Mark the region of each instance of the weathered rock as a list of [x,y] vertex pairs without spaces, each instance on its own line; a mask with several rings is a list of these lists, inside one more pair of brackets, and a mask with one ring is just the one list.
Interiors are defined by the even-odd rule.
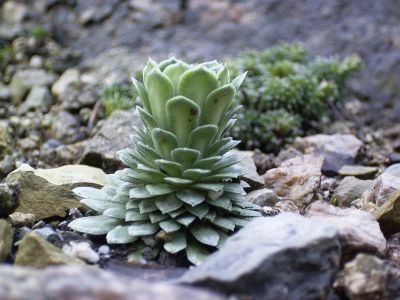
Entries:
[[65,217],[68,210],[72,208],[77,208],[81,207],[78,197],[71,192],[74,187],[91,185],[94,186],[101,186],[105,181],[103,172],[86,166],[66,166],[55,169],[43,170],[35,170],[27,165],[23,165],[11,173],[7,177],[7,183],[18,186],[20,191],[19,200],[19,205],[16,211],[24,213],[31,213],[35,215],[37,221],[43,219],[55,216]]
[[15,264],[23,266],[26,266],[38,268],[42,268],[46,267],[50,265],[71,264],[84,264],[81,260],[70,256],[66,254],[60,249],[56,247],[50,243],[44,240],[36,234],[32,233],[27,233],[23,238],[18,245],[18,249],[15,260]]
[[34,225],[35,219],[35,215],[30,213],[24,214],[26,213],[17,212],[11,213],[9,217],[12,223],[15,227],[22,227],[26,226],[31,227]]
[[373,201],[378,207],[382,205],[388,200],[389,196],[389,195],[398,190],[400,190],[400,177],[395,176],[388,173],[383,173],[376,179],[374,184],[373,191],[373,197],[374,197]]
[[386,234],[384,235],[389,235],[395,233],[400,232],[400,189],[399,191],[392,193],[387,201],[381,206],[377,208],[374,212],[374,214],[380,225],[382,230]]
[[32,110],[37,109],[43,112],[44,113],[48,112],[53,102],[52,97],[47,87],[43,86],[34,86],[30,91],[26,99],[23,103],[19,108],[19,112],[20,114],[24,114],[29,111]]
[[132,133],[132,127],[139,126],[140,122],[138,116],[134,110],[129,111],[117,111],[113,113],[111,117],[107,119],[97,134],[91,139],[84,142],[84,153],[80,163],[102,168],[108,171],[116,170],[120,165],[121,163],[116,152],[118,151],[131,146],[131,143],[129,137]]
[[51,117],[51,125],[50,134],[53,139],[56,139],[66,144],[71,144],[81,140],[85,137],[80,127],[80,123],[78,118],[70,113],[66,111],[61,111]]
[[5,121],[1,121],[0,124],[0,160],[4,159],[6,155],[11,154],[12,144],[13,139],[12,138],[12,133],[10,127],[10,125]]
[[250,185],[251,189],[259,189],[264,187],[264,181],[262,177],[257,173],[257,169],[255,163],[253,159],[254,152],[252,151],[240,151],[234,150],[243,155],[243,156],[242,160],[238,163],[238,167],[242,169],[243,170],[245,174],[240,178],[245,181]]
[[78,69],[74,68],[70,68],[65,71],[52,86],[51,88],[51,92],[59,99],[63,99],[70,89],[80,84],[80,73]]
[[0,218],[5,218],[14,211],[17,207],[19,203],[19,191],[18,187],[13,185],[9,186],[4,184],[0,184]]
[[385,174],[389,174],[400,178],[400,164],[394,164],[390,166],[384,171]]
[[345,165],[338,171],[338,174],[342,176],[354,176],[360,178],[370,178],[374,176],[378,171],[378,168],[374,167],[363,166],[359,166]]
[[306,218],[296,214],[284,213],[273,217],[259,218],[251,222],[235,235],[229,238],[223,248],[213,254],[201,265],[187,272],[182,278],[183,283],[191,284],[208,287],[221,291],[227,294],[246,295],[254,299],[322,299],[327,296],[332,280],[339,267],[340,255],[340,246],[337,229],[335,226],[323,220]]
[[334,193],[333,197],[337,199],[338,206],[349,207],[354,200],[361,198],[362,194],[366,191],[372,188],[374,184],[374,180],[364,180],[358,179],[352,176],[348,176],[343,179],[340,182]]
[[75,257],[84,261],[90,263],[94,264],[98,262],[100,258],[98,254],[92,249],[89,243],[85,242],[81,242],[77,243],[72,241],[68,244],[63,247],[63,252],[70,256]]
[[2,263],[7,260],[8,256],[12,253],[11,252],[13,237],[13,230],[11,226],[6,220],[2,219],[0,219],[0,263]]
[[285,199],[283,199],[281,200],[275,204],[274,208],[278,210],[280,211],[278,212],[290,212],[300,214],[300,210],[299,209],[293,201]]
[[28,17],[29,13],[28,8],[22,3],[16,2],[18,1],[5,1],[1,9],[1,13],[2,19],[6,22],[10,24],[18,24],[25,20]]
[[41,270],[37,270],[28,268],[5,266],[0,266],[0,299],[7,300],[15,299],[22,300],[38,300],[47,299],[68,300],[72,299],[99,300],[167,300],[180,299],[203,300],[223,300],[224,298],[209,292],[187,287],[163,283],[151,283],[144,281],[140,281],[120,274],[116,275],[112,273],[92,267],[74,265],[76,266],[54,266]]
[[56,80],[56,76],[41,69],[23,69],[25,70],[20,70],[15,73],[9,85],[10,93],[12,101],[16,104],[21,102],[31,89],[34,86],[49,86]]
[[387,243],[386,258],[391,261],[397,264],[398,265],[400,265],[400,235],[399,233],[395,233],[397,234],[392,235],[387,239]]
[[354,260],[346,264],[343,270],[338,275],[334,285],[335,289],[345,294],[348,300],[373,300],[377,299],[382,300],[386,300],[399,299],[400,291],[400,271],[397,267],[374,256],[363,254],[358,254]]
[[323,162],[322,156],[308,155],[302,155],[288,160],[282,163],[280,167],[267,171],[264,176],[266,187],[271,189],[280,197],[286,198],[293,201],[302,211],[312,200],[316,191],[320,185],[321,177],[322,176],[321,169]]
[[246,200],[250,202],[254,203],[262,207],[265,206],[273,206],[279,201],[279,197],[271,190],[266,188],[262,188],[264,189],[256,190],[251,192],[246,195]]
[[339,229],[339,238],[343,247],[343,251],[350,255],[357,252],[364,252],[377,254],[383,256],[385,253],[386,245],[386,241],[381,231],[378,223],[373,215],[367,212],[351,208],[342,209],[331,205],[323,201],[319,201],[311,204],[307,211],[307,216],[314,217],[320,217],[336,225]]
[[345,165],[352,164],[354,161],[363,143],[359,139],[352,135],[348,134],[336,134],[332,135],[320,134],[296,139],[294,146],[306,154],[321,154],[324,158],[324,163],[322,169],[323,172],[330,173],[336,173]]

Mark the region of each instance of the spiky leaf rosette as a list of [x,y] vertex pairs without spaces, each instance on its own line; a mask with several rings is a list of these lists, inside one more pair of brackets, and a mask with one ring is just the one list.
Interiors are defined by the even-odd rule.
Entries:
[[253,218],[261,215],[259,206],[245,201],[243,184],[236,179],[243,173],[234,165],[241,160],[241,155],[230,152],[239,142],[224,136],[236,122],[233,118],[240,107],[232,101],[245,76],[243,74],[231,80],[227,66],[223,66],[215,61],[194,65],[190,65],[173,58],[157,64],[150,59],[143,71],[143,83],[133,79],[134,85],[140,96],[143,106],[137,108],[138,114],[143,123],[143,128],[136,128],[135,133],[132,137],[133,147],[120,151],[120,158],[127,168],[110,175],[110,185],[100,189],[86,187],[74,189],[75,193],[83,198],[83,203],[102,215],[77,219],[69,224],[72,229],[91,234],[106,234],[108,243],[113,244],[131,243],[148,236],[155,236],[167,252],[173,253],[185,251],[189,260],[194,264],[199,264],[209,252],[223,244],[227,236]]

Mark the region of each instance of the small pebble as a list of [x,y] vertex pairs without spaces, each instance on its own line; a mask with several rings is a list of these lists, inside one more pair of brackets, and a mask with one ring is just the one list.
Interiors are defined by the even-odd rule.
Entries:
[[99,247],[98,250],[99,254],[106,255],[108,255],[110,252],[110,247],[106,245],[103,245]]
[[72,241],[68,244],[70,245],[65,245],[63,248],[64,253],[71,256],[81,259],[89,263],[90,263],[94,264],[98,262],[100,258],[98,254],[91,248],[90,244],[86,242],[82,242],[78,243]]
[[35,215],[31,213],[27,213],[15,212],[9,216],[13,225],[16,227],[22,227],[26,226],[31,227],[34,225],[35,219]]

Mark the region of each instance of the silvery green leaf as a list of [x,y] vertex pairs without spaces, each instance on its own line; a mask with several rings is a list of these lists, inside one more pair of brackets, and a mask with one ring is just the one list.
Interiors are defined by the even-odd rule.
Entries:
[[237,183],[224,183],[224,191],[233,193],[242,195],[246,195],[246,193],[242,187]]
[[181,215],[186,212],[186,209],[183,207],[178,209],[168,213],[171,216],[169,217],[175,218]]
[[129,193],[130,198],[135,199],[143,199],[152,197],[152,196],[147,190],[145,187],[138,187],[130,190]]
[[218,149],[218,153],[219,155],[223,155],[234,148],[241,143],[237,140],[232,140],[230,141]]
[[136,107],[140,119],[146,127],[150,130],[157,127],[158,126],[156,121],[153,117],[152,115],[147,112],[142,108],[139,106]]
[[157,211],[158,209],[155,203],[156,203],[156,199],[154,198],[146,198],[148,199],[141,200],[139,203],[139,210],[141,214],[146,213]]
[[191,168],[194,164],[200,155],[200,152],[197,150],[186,148],[178,148],[176,149],[175,149],[171,152],[172,158],[177,163],[181,164],[184,170]]
[[201,203],[205,200],[205,195],[200,192],[194,190],[184,189],[185,190],[180,190],[176,192],[176,196],[181,200],[186,203],[192,206],[195,206]]
[[166,214],[162,214],[157,212],[153,212],[149,214],[149,216],[151,223],[159,223],[159,222],[167,219],[170,217]]
[[84,204],[91,209],[92,209],[100,213],[104,212],[106,209],[111,208],[117,208],[121,206],[121,204],[117,202],[109,201],[102,201],[91,199],[82,199],[80,202]]
[[209,190],[207,194],[208,198],[210,198],[210,200],[216,200],[218,199],[223,195],[224,191],[222,190],[217,192]]
[[228,198],[232,200],[236,200],[240,201],[244,203],[244,198],[242,193],[238,193],[226,191],[224,193],[224,197]]
[[163,72],[163,73],[168,76],[172,83],[174,92],[174,96],[178,94],[178,85],[181,77],[183,73],[189,69],[189,65],[180,61],[176,63],[168,66],[168,68],[167,66]]
[[209,207],[206,203],[202,203],[198,205],[193,207],[189,205],[186,205],[185,207],[189,212],[197,217],[201,220],[202,219],[206,216],[209,211]]
[[146,190],[148,191],[151,196],[155,196],[166,195],[176,191],[176,187],[175,189],[173,186],[166,184],[149,184],[145,186]]
[[182,201],[181,201],[177,198],[175,194],[171,194],[163,198],[161,198],[157,199],[156,204],[157,208],[163,213],[169,213],[174,211],[178,209],[183,205]]
[[196,128],[191,132],[189,136],[189,140],[188,144],[189,148],[198,150],[202,153],[207,149],[212,142],[218,130],[218,127],[214,125],[205,125]]
[[134,86],[140,98],[144,108],[145,108],[148,113],[151,113],[151,109],[149,99],[146,91],[143,84],[137,80],[133,77],[131,79]]
[[85,217],[77,219],[71,222],[68,226],[72,229],[80,232],[89,234],[94,235],[101,235],[106,234],[117,226],[121,224],[120,220],[103,216],[92,216],[90,217]]
[[119,159],[127,166],[131,168],[136,168],[137,164],[137,162],[131,152],[130,154],[131,149],[126,149],[117,152]]
[[209,226],[205,224],[194,224],[190,229],[190,231],[195,238],[200,242],[207,245],[211,246],[215,246],[217,245],[219,240],[219,236],[218,232]]
[[221,181],[233,178],[236,178],[240,176],[242,174],[238,173],[218,173],[214,175],[212,175],[207,177],[207,180],[212,181],[210,182],[217,181]]
[[77,195],[82,198],[95,200],[104,201],[111,201],[112,197],[105,192],[103,190],[91,187],[78,187],[72,190],[76,195]]
[[193,188],[205,191],[211,191],[218,192],[223,191],[224,185],[225,184],[219,183],[197,183],[192,186]]
[[200,124],[213,124],[218,125],[223,117],[225,111],[232,101],[236,92],[234,85],[228,84],[211,92],[207,97],[201,115]]
[[190,241],[187,246],[186,250],[187,256],[189,261],[195,265],[199,265],[208,257],[209,253],[206,248],[199,243],[198,243],[194,241]]
[[198,104],[200,108],[203,107],[203,103],[206,98],[211,92],[219,87],[219,83],[216,74],[204,67],[200,67],[192,68],[188,70],[182,75],[178,86],[178,90],[179,94],[184,96],[194,101]]
[[144,81],[144,85],[147,92],[151,108],[152,114],[157,123],[163,128],[167,128],[166,104],[169,99],[173,97],[173,89],[172,84],[168,77],[164,74],[158,69],[154,68],[147,75]]
[[132,209],[133,210],[128,210],[125,217],[125,221],[128,222],[141,221],[148,220],[150,214],[146,213],[141,214],[138,210]]
[[183,168],[182,169],[182,165],[176,162],[166,160],[162,159],[155,160],[155,162],[161,170],[162,171],[173,177],[177,177],[181,176]]
[[246,76],[247,72],[246,72],[242,74],[233,79],[231,83],[236,89],[237,90],[239,89]]
[[193,183],[193,181],[188,179],[186,179],[175,177],[166,177],[165,176],[164,181],[173,185],[180,186],[182,186],[183,187]]
[[118,207],[114,208],[110,208],[106,209],[103,213],[103,216],[115,218],[124,220],[125,219],[126,209],[123,207]]
[[140,142],[137,142],[135,146],[136,146],[136,150],[140,152],[142,155],[144,157],[149,160],[151,160],[160,159],[161,157],[153,148],[147,145]]
[[129,200],[126,204],[126,208],[127,210],[134,209],[138,209],[139,205],[139,203],[137,199],[133,200]]
[[217,74],[217,77],[219,81],[220,86],[223,86],[229,83],[230,83],[230,76],[228,67],[226,65],[222,68],[221,68]]
[[159,232],[159,227],[157,224],[145,223],[140,223],[142,224],[137,224],[129,225],[128,229],[128,233],[133,236],[137,237],[150,235],[155,234],[158,230]]
[[152,131],[153,144],[155,145],[156,149],[160,154],[161,152],[162,157],[166,159],[171,159],[171,151],[176,148],[177,148],[177,140],[174,134],[173,134],[168,131],[158,128],[154,128]]
[[148,74],[154,69],[159,69],[158,65],[157,64],[153,59],[149,58],[147,63],[143,70],[143,82],[144,82]]
[[213,61],[204,62],[199,64],[199,66],[202,66],[206,68],[216,72],[218,73],[219,71],[223,66],[216,60],[211,60]]
[[163,221],[159,223],[159,225],[165,232],[170,233],[178,231],[181,227],[181,225],[174,220],[170,219],[169,220]]
[[187,143],[188,137],[190,133],[197,126],[200,113],[200,107],[193,101],[189,99],[182,96],[176,96],[169,100],[166,105],[168,120],[168,124],[171,131],[175,136],[178,142],[178,146],[181,147],[185,146]]
[[112,174],[107,174],[106,177],[107,175],[107,180],[108,184],[114,187],[119,187],[122,183],[123,185],[123,181],[121,181],[118,177],[118,170],[116,173]]
[[238,227],[243,227],[251,220],[249,220],[245,218],[239,218],[231,216],[227,218],[229,218],[230,222],[231,221]]
[[128,226],[118,226],[108,232],[106,237],[107,243],[112,244],[124,244],[131,243],[137,240],[137,238],[130,235],[129,236],[128,230]]
[[228,239],[228,235],[224,234],[223,232],[219,231],[218,233],[220,237],[219,240],[217,247],[219,249],[221,249],[224,245],[227,239]]
[[177,63],[177,59],[173,57],[166,59],[162,61],[158,64],[158,66],[160,69],[160,70],[164,72],[167,67],[171,65],[173,65]]
[[235,229],[235,225],[230,219],[222,217],[217,217],[211,222],[215,225],[221,228],[226,229],[230,231],[232,231]]
[[157,169],[156,168],[148,167],[142,164],[138,164],[136,168],[136,171],[139,173],[143,173],[152,177],[153,178],[162,179],[165,175]]
[[208,200],[207,203],[213,206],[222,208],[226,210],[231,210],[232,208],[232,204],[230,199],[223,197],[221,197],[216,200]]
[[196,169],[187,169],[187,170],[183,172],[182,176],[185,178],[193,180],[198,180],[203,179],[212,172],[210,171],[212,170]]
[[233,139],[231,137],[227,137],[219,140],[212,144],[207,150],[205,155],[207,156],[222,155],[221,153],[220,155],[220,149],[224,147],[231,142],[232,142]]
[[176,218],[176,221],[181,224],[187,227],[196,219],[196,217],[188,213],[184,213]]
[[242,160],[243,158],[244,157],[235,153],[226,153],[222,158],[222,159],[213,166],[212,171],[217,171],[222,170],[236,164]]
[[211,223],[214,219],[215,220],[217,214],[216,213],[214,210],[210,210],[205,217],[205,219],[211,221]]
[[187,245],[186,238],[185,234],[181,232],[177,232],[179,233],[175,233],[172,240],[164,244],[164,249],[168,252],[174,254],[179,252],[180,251],[185,249]]
[[241,187],[245,189],[246,188],[250,188],[250,186],[246,181],[240,180],[240,183],[239,183]]
[[258,211],[246,209],[243,209],[239,207],[235,206],[233,206],[232,211],[233,214],[244,217],[260,217],[263,215]]
[[211,169],[214,164],[219,161],[222,157],[223,156],[213,156],[211,157],[210,157],[198,160],[194,165],[194,168],[207,169]]

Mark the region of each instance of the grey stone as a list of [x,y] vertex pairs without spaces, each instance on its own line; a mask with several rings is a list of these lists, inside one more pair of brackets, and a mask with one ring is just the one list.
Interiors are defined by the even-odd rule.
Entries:
[[336,225],[339,229],[339,238],[342,244],[344,252],[349,255],[358,252],[364,252],[377,254],[381,256],[385,255],[386,245],[386,241],[380,229],[379,224],[373,215],[364,211],[352,208],[340,209],[342,208],[335,207],[323,201],[319,201],[311,204],[307,211],[307,216],[314,217],[320,217]]
[[273,206],[279,201],[279,197],[272,190],[265,188],[264,189],[256,190],[251,192],[246,195],[246,200],[250,202],[254,203],[262,207],[265,206]]
[[395,176],[390,174],[391,173],[383,173],[376,179],[374,184],[373,191],[373,201],[378,207],[384,204],[392,193],[398,190],[400,190],[400,177]]
[[129,111],[116,111],[106,120],[97,134],[92,138],[84,142],[84,151],[80,163],[102,168],[110,172],[117,169],[121,164],[116,151],[131,147],[131,143],[129,137],[133,132],[132,127],[140,126],[140,121],[134,109]]
[[239,153],[243,156],[242,160],[236,165],[243,170],[245,174],[240,178],[245,181],[250,185],[251,189],[259,189],[264,187],[264,181],[262,177],[258,174],[257,169],[255,163],[253,159],[254,152],[252,151],[243,151],[233,150]]
[[44,70],[40,69],[23,69],[25,70],[20,70],[16,72],[13,76],[9,86],[11,98],[14,104],[17,104],[21,102],[32,88],[34,86],[49,86],[54,83],[56,79],[56,75],[49,73]]
[[375,209],[374,214],[380,225],[382,230],[386,235],[390,235],[395,233],[400,232],[400,190],[391,194],[386,202],[381,206]]
[[340,182],[334,193],[333,197],[337,199],[337,203],[339,206],[350,207],[351,203],[355,200],[361,198],[362,194],[366,191],[372,188],[374,184],[374,180],[364,180],[358,179],[352,176],[348,176],[343,179]]
[[22,227],[26,226],[31,227],[34,225],[35,219],[35,215],[30,213],[27,213],[15,212],[11,214],[10,215],[9,217],[12,223],[15,227]]
[[19,112],[20,114],[24,114],[29,111],[32,110],[37,109],[45,113],[49,111],[53,101],[52,97],[47,87],[43,86],[34,86],[31,90],[27,96],[26,100],[23,103],[19,108]]
[[398,177],[400,177],[400,163],[398,164],[394,164],[388,167],[384,172],[384,173],[392,175]]
[[304,153],[309,154],[311,153],[324,155],[324,163],[322,170],[327,173],[337,173],[344,165],[348,165],[353,163],[363,143],[359,139],[352,135],[348,134],[336,134],[332,135],[320,134],[301,138],[297,138],[294,145],[295,147]]
[[76,86],[79,86],[80,82],[80,73],[78,69],[74,68],[70,68],[65,71],[57,80],[52,86],[51,88],[51,92],[59,99],[63,99],[64,97],[68,92],[69,91]]
[[5,1],[1,9],[1,14],[2,18],[6,23],[13,24],[19,24],[27,18],[29,14],[28,8],[22,3],[20,3],[16,1]]
[[71,144],[81,140],[85,137],[80,127],[80,123],[78,118],[70,113],[66,111],[61,111],[52,117],[51,121],[51,125],[50,134],[53,139],[56,139],[66,144]]
[[382,260],[374,256],[363,254],[358,254],[353,261],[347,263],[342,271],[338,275],[334,284],[335,289],[340,292],[345,294],[349,300],[371,300],[375,299],[384,300],[396,300],[400,299],[400,269],[395,265]]
[[212,255],[201,265],[187,272],[180,280],[184,283],[207,287],[229,294],[246,295],[256,300],[275,299],[288,299],[301,300],[326,298],[332,281],[339,267],[341,247],[338,238],[338,232],[335,226],[321,219],[312,219],[290,213],[283,213],[273,217],[259,218],[251,222],[236,234],[229,238],[222,249]]
[[0,121],[0,160],[4,159],[8,154],[11,154],[12,150],[12,142],[13,144],[12,132],[10,126],[8,122],[4,120]]
[[378,171],[378,168],[376,167],[361,166],[345,165],[338,171],[338,174],[342,176],[354,176],[360,178],[370,178],[374,176]]
[[204,300],[220,300],[227,299],[213,293],[193,288],[164,283],[150,283],[147,281],[142,281],[120,274],[116,275],[112,273],[97,268],[77,265],[71,266],[54,266],[41,270],[3,265],[0,268],[0,299],[5,300],[17,299],[20,300],[39,300],[46,299],[69,300],[112,300],[175,300],[179,299]]
[[2,219],[0,219],[0,263],[2,263],[7,260],[8,257],[11,253],[12,244],[13,240],[13,230],[10,224],[6,220]]
[[320,185],[322,175],[321,170],[323,162],[323,156],[307,155],[303,155],[288,160],[282,163],[280,167],[273,169],[267,171],[264,176],[266,187],[272,189],[279,197],[286,198],[293,201],[297,205],[300,210],[304,209],[312,200],[316,192]]

